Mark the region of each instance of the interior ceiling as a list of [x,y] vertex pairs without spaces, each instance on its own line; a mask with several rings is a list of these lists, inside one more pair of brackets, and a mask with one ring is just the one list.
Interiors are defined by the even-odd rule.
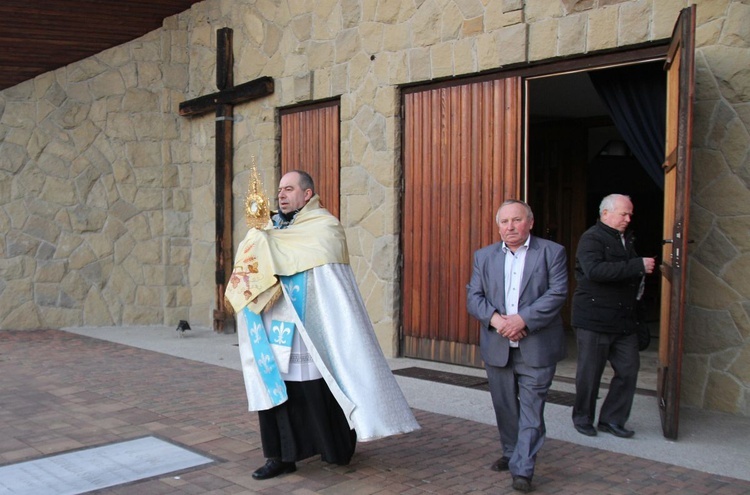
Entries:
[[588,118],[608,115],[608,110],[598,95],[586,72],[573,73],[530,80],[529,93],[529,111],[531,116],[541,120],[567,118]]
[[83,59],[107,49],[130,41],[161,27],[164,18],[183,12],[201,0],[0,0],[0,91],[44,73]]

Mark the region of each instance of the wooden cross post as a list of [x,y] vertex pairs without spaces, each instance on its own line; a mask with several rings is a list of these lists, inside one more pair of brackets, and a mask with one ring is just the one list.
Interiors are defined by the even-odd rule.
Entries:
[[227,282],[231,275],[234,260],[232,231],[233,219],[232,197],[233,165],[233,105],[254,100],[271,94],[275,91],[272,77],[262,77],[234,87],[233,66],[232,28],[222,28],[217,31],[217,64],[216,68],[217,92],[180,103],[178,112],[182,116],[192,116],[214,111],[216,116],[215,141],[215,178],[216,192],[215,196],[216,228],[216,306],[213,324],[215,332],[223,333],[225,329],[225,320],[232,317],[227,311],[224,295]]

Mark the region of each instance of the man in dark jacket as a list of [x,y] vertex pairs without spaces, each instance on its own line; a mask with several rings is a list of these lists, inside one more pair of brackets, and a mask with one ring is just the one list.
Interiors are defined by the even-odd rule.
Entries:
[[633,213],[633,204],[628,196],[613,194],[603,198],[599,208],[600,220],[582,235],[576,253],[576,277],[577,285],[573,298],[572,323],[576,330],[578,353],[576,380],[576,398],[572,416],[576,431],[588,436],[595,436],[597,432],[593,425],[596,409],[596,403],[603,371],[608,360],[614,371],[608,393],[600,409],[598,429],[622,438],[633,437],[634,431],[625,428],[632,406],[640,363],[638,344],[638,321],[636,305],[642,294],[644,276],[654,271],[655,259],[638,257],[633,246],[633,235],[627,229]]

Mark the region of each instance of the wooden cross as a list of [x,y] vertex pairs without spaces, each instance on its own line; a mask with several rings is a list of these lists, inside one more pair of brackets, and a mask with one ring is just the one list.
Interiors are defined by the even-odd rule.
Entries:
[[235,332],[236,324],[227,310],[224,297],[226,281],[230,278],[234,259],[232,229],[233,220],[232,195],[233,165],[233,105],[250,101],[272,94],[274,90],[274,83],[272,77],[262,77],[234,87],[233,66],[232,28],[222,28],[217,31],[217,59],[216,76],[217,92],[180,103],[178,113],[182,116],[192,116],[214,111],[216,116],[215,143],[215,183],[216,189],[215,200],[216,220],[216,306],[213,323],[214,331],[221,333],[225,332],[225,322],[227,318],[231,319]]

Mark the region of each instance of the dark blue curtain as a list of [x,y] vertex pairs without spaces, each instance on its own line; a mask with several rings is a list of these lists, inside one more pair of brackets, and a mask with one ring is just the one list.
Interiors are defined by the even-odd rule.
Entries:
[[604,102],[617,129],[638,161],[660,189],[664,190],[664,174],[662,168],[664,157],[666,114],[666,76],[659,63],[650,63],[587,72],[597,92]]

